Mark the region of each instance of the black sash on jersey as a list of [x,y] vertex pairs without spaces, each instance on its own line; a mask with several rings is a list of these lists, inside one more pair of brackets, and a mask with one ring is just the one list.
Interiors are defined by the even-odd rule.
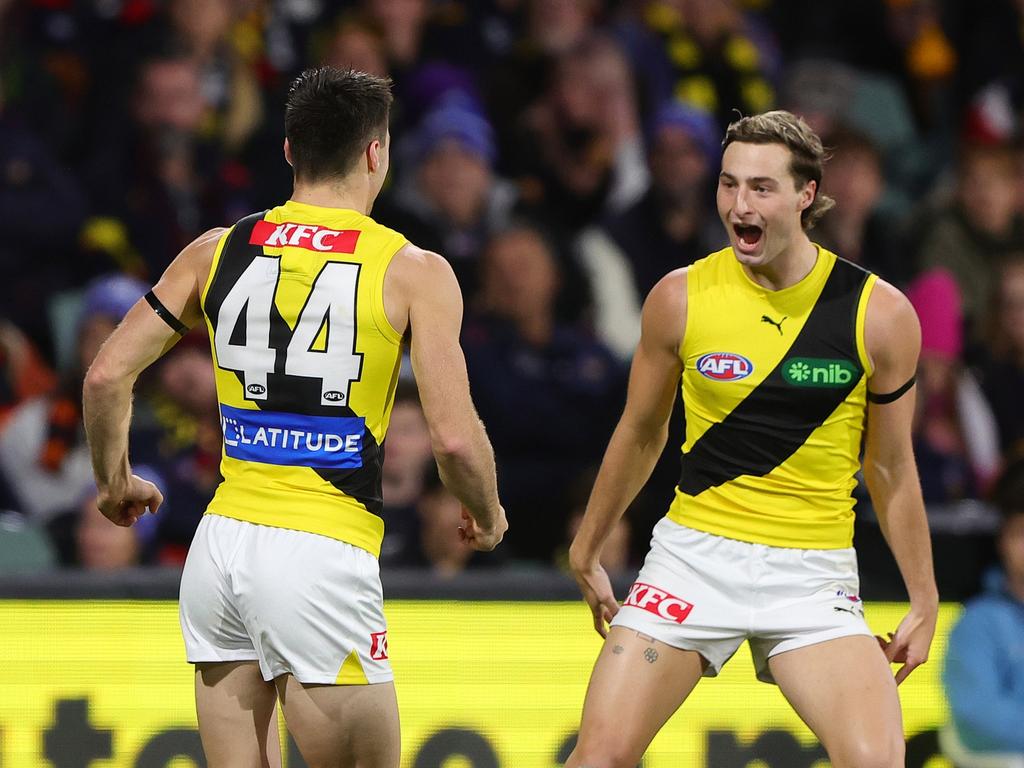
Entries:
[[[837,258],[823,289],[800,333],[769,375],[720,422],[711,426],[682,457],[679,490],[693,496],[743,475],[764,476],[788,459],[849,395],[863,376],[856,340],[856,318],[860,297],[869,273],[848,261]],[[797,388],[786,382],[783,376],[783,364],[792,358],[844,359],[853,364],[859,373],[847,385],[825,388]]]

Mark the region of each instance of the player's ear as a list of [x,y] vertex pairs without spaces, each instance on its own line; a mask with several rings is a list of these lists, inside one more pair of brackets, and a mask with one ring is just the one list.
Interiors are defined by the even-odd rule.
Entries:
[[290,167],[294,165],[289,141],[286,136],[283,143],[283,149],[285,158]]
[[367,146],[367,169],[370,174],[375,174],[381,165],[383,149],[379,139],[375,139]]
[[798,203],[798,210],[802,212],[808,208],[814,201],[817,189],[817,182],[813,180],[808,180],[800,192]]

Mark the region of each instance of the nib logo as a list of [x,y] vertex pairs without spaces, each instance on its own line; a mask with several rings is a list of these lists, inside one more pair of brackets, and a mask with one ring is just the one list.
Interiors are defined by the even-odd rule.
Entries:
[[851,361],[846,359],[790,358],[782,364],[782,378],[790,385],[800,387],[831,388],[844,388],[854,383],[860,377],[860,369]]

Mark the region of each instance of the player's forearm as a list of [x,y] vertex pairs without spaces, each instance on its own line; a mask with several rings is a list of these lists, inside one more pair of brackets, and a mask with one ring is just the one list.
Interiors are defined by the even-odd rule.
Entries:
[[83,385],[83,412],[85,431],[91,454],[94,473],[100,491],[121,488],[127,485],[130,474],[128,455],[128,435],[131,416],[131,398],[134,379],[108,378],[97,370],[90,370]]
[[433,449],[440,476],[446,487],[467,509],[481,528],[489,530],[496,524],[500,514],[493,449],[479,418],[474,414],[468,424],[454,436],[445,438],[434,436]]
[[923,609],[935,609],[939,600],[934,574],[929,529],[915,466],[911,460],[906,466],[889,469],[866,466],[865,473],[871,498],[884,536],[901,572],[911,603]]
[[625,511],[649,478],[661,454],[667,439],[667,428],[650,433],[620,422],[610,441],[604,457],[580,528],[570,548],[570,561],[574,567],[583,567],[598,560],[606,540]]

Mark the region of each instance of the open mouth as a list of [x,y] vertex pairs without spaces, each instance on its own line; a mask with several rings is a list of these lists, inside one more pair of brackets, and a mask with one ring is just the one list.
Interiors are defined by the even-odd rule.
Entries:
[[737,238],[737,244],[743,253],[752,253],[758,248],[763,236],[763,229],[755,225],[748,225],[734,224],[733,228]]

